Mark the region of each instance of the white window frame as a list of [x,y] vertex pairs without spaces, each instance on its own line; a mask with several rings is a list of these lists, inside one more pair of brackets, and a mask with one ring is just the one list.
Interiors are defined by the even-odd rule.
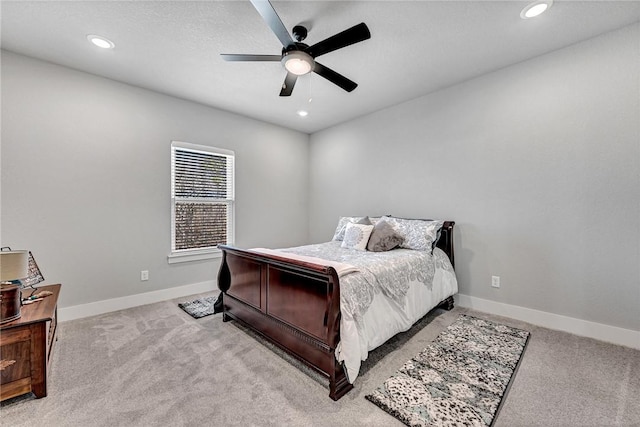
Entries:
[[[216,248],[205,248],[187,249],[175,250],[175,234],[176,202],[184,199],[175,196],[175,179],[174,162],[175,158],[174,154],[176,150],[183,150],[209,154],[220,155],[231,158],[231,171],[230,175],[227,179],[231,181],[230,192],[225,200],[228,207],[227,224],[227,244],[232,245],[235,239],[235,151],[214,147],[201,145],[178,141],[171,141],[171,186],[170,190],[171,196],[171,232],[170,253],[167,258],[169,264],[182,262],[204,260],[218,258],[222,257],[222,252]],[[211,201],[211,199],[202,199],[202,201]],[[217,203],[222,202],[218,198]]]

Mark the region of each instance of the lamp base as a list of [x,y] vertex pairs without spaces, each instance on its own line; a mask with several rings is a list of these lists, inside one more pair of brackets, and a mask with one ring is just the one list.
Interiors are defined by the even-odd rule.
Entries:
[[21,286],[16,284],[8,283],[2,283],[0,286],[0,324],[8,323],[21,317]]

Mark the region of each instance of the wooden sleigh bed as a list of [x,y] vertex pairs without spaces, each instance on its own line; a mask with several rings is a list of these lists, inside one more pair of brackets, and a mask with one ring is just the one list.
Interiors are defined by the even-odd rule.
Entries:
[[[221,291],[223,321],[235,320],[264,337],[318,372],[329,380],[330,398],[337,400],[354,387],[347,379],[342,364],[338,362],[335,355],[336,347],[340,341],[340,284],[338,274],[334,268],[274,255],[254,252],[224,245],[220,245],[223,255],[218,277],[218,286]],[[445,221],[437,246],[444,251],[454,266],[453,230],[454,221]],[[453,308],[453,297],[449,296],[436,306],[449,310]]]

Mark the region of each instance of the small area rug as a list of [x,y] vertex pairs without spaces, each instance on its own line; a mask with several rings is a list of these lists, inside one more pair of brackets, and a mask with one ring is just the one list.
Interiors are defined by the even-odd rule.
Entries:
[[466,315],[462,315],[445,330],[428,346],[405,364],[381,386],[365,397],[379,407],[409,426],[489,426],[493,423],[518,367],[529,337],[529,332],[486,320]]
[[218,296],[211,296],[207,297],[201,298],[188,302],[179,303],[178,306],[190,315],[196,319],[211,315],[215,313],[215,309],[214,305]]

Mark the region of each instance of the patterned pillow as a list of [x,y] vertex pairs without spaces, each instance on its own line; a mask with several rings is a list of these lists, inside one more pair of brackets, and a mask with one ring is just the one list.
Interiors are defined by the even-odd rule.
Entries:
[[334,241],[343,241],[347,223],[355,223],[363,220],[368,217],[340,217],[339,221],[332,239]]
[[394,228],[404,239],[399,247],[416,250],[427,251],[432,252],[439,235],[444,222],[440,220],[425,220],[407,219],[391,217],[384,217],[384,220],[390,223]]
[[400,234],[396,232],[392,225],[384,220],[380,220],[375,225],[373,229],[367,245],[367,251],[380,252],[388,251],[402,244],[404,239]]
[[344,239],[340,247],[365,251],[371,234],[374,227],[373,225],[367,225],[351,223],[348,223],[345,228]]

